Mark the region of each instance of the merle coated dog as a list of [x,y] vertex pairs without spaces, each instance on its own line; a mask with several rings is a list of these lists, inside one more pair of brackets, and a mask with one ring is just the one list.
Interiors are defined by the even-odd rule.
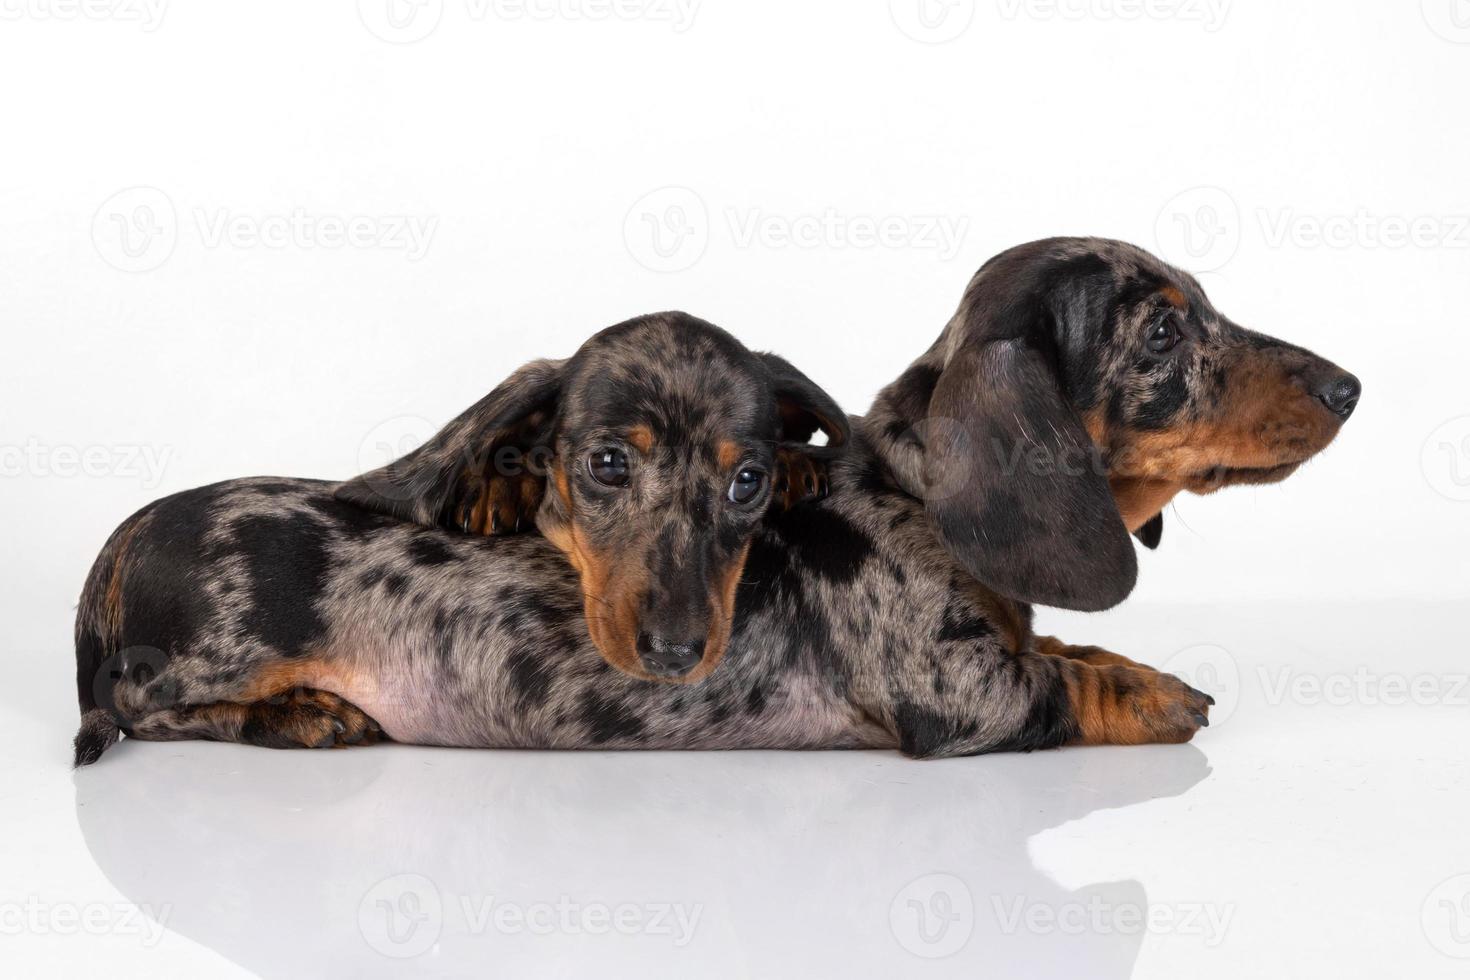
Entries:
[[[273,498],[250,491],[200,502],[188,534],[158,534],[130,520],[105,549],[79,609],[79,676],[83,713],[76,760],[92,762],[122,729],[144,739],[207,737],[279,745],[289,740],[261,737],[253,706],[269,699],[274,711],[318,712],[336,725],[364,711],[397,740],[444,745],[577,748],[895,748],[919,758],[1073,745],[1188,741],[1207,722],[1212,699],[1175,678],[1096,647],[1075,647],[1031,632],[1031,603],[1100,610],[1127,596],[1138,572],[1129,532],[1157,545],[1163,507],[1176,493],[1281,480],[1331,442],[1358,401],[1359,381],[1312,353],[1239,327],[1215,310],[1193,278],[1120,241],[1055,238],[1008,250],[981,267],[940,338],[856,421],[851,449],[828,462],[831,493],[817,503],[768,515],[749,543],[723,665],[693,685],[617,671],[587,639],[579,577],[561,556],[577,546],[559,522],[568,497],[548,491],[536,519],[546,534],[480,539],[435,529],[432,513],[410,513],[416,524],[364,513],[340,517],[323,484],[275,485]],[[229,577],[200,554],[199,529],[225,533],[286,508],[331,515],[331,536],[352,530],[352,567],[331,566],[304,589],[271,589],[245,560]],[[241,606],[256,624],[304,617],[331,625],[292,645],[254,629],[248,653],[224,645],[199,608],[178,619],[163,617],[163,576],[232,584],[240,598],[217,588],[192,602]],[[412,548],[433,552],[430,562],[403,560]]]
[[[398,650],[424,668],[456,673],[496,632],[512,637],[554,618],[556,641],[581,651],[590,644],[608,663],[634,677],[695,682],[716,667],[730,639],[736,590],[753,535],[769,509],[790,507],[826,492],[825,461],[849,440],[849,423],[835,402],[779,356],[751,352],[723,330],[682,313],[635,319],[599,332],[568,360],[529,363],[412,454],[344,484],[273,478],[234,480],[164,498],[129,518],[111,537],[88,578],[77,617],[78,685],[89,735],[78,742],[79,761],[99,753],[119,728],[141,738],[215,738],[284,747],[375,740],[375,722],[333,695],[330,675],[351,676],[367,651]],[[487,562],[498,570],[495,609],[485,615],[461,603],[460,572]],[[481,535],[515,532],[530,516],[562,554]],[[510,664],[522,678],[539,670],[532,642]],[[302,690],[298,673],[321,670],[321,683]],[[576,606],[564,605],[566,583],[575,583]],[[821,448],[805,441],[819,429],[827,439]]]

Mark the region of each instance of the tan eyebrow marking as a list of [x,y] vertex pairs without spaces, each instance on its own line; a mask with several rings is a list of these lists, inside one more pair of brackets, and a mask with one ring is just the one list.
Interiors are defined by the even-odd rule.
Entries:
[[1188,307],[1187,299],[1177,287],[1170,285],[1166,285],[1160,289],[1160,293],[1172,306],[1181,311],[1186,311]]
[[643,453],[647,453],[653,445],[654,437],[651,429],[646,425],[639,425],[632,426],[627,432],[626,437],[628,442]]

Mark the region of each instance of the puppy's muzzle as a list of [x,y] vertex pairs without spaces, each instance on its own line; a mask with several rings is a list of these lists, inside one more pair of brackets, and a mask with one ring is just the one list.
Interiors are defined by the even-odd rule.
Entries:
[[694,640],[677,642],[640,630],[637,637],[637,649],[643,665],[649,673],[662,678],[677,678],[685,676],[702,660],[706,641],[703,637]]

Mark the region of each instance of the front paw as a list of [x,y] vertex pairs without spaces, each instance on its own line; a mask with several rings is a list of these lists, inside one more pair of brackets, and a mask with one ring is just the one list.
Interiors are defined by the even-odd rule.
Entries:
[[545,485],[544,480],[530,474],[504,476],[496,475],[475,483],[466,489],[453,517],[453,524],[464,533],[491,536],[509,535],[527,531],[534,527],[535,516],[541,504]]
[[802,503],[823,498],[829,493],[829,485],[826,462],[813,459],[801,450],[781,448],[777,450],[773,490],[775,497],[775,506],[781,509],[788,510]]
[[1069,645],[1052,636],[1038,636],[1033,638],[1033,650],[1037,653],[1049,656],[1059,656],[1085,663],[1095,667],[1110,666],[1128,667],[1151,671],[1156,668],[1134,661],[1127,657],[1094,645]]
[[1069,667],[1069,692],[1079,731],[1078,743],[1125,745],[1188,742],[1201,728],[1209,725],[1209,709],[1215,699],[1172,675],[1145,668],[1118,666],[1093,667],[1078,663]]

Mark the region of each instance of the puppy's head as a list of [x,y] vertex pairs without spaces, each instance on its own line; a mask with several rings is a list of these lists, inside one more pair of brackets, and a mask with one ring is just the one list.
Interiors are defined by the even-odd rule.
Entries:
[[989,261],[972,280],[956,315],[933,348],[882,393],[865,426],[902,485],[924,499],[945,546],[982,582],[1016,599],[1067,608],[1100,609],[1116,604],[1131,591],[1138,571],[1128,531],[1155,547],[1161,532],[1161,508],[1182,489],[1205,494],[1232,483],[1271,483],[1284,478],[1331,442],[1358,402],[1358,379],[1308,351],[1244,329],[1217,312],[1192,277],[1125,243],[1095,239],[1052,239],[1011,249]]
[[[725,331],[685,314],[669,313],[635,319],[599,332],[568,360],[528,364],[415,453],[342,486],[337,495],[405,519],[457,529],[467,525],[464,489],[507,482],[540,501],[536,527],[569,558],[580,576],[590,637],[609,664],[644,680],[699,681],[718,665],[731,633],[734,598],[751,538],[772,501],[778,451],[827,456],[848,440],[848,422],[831,398],[782,358],[750,351]],[[819,429],[826,437],[825,447],[806,445]]]

